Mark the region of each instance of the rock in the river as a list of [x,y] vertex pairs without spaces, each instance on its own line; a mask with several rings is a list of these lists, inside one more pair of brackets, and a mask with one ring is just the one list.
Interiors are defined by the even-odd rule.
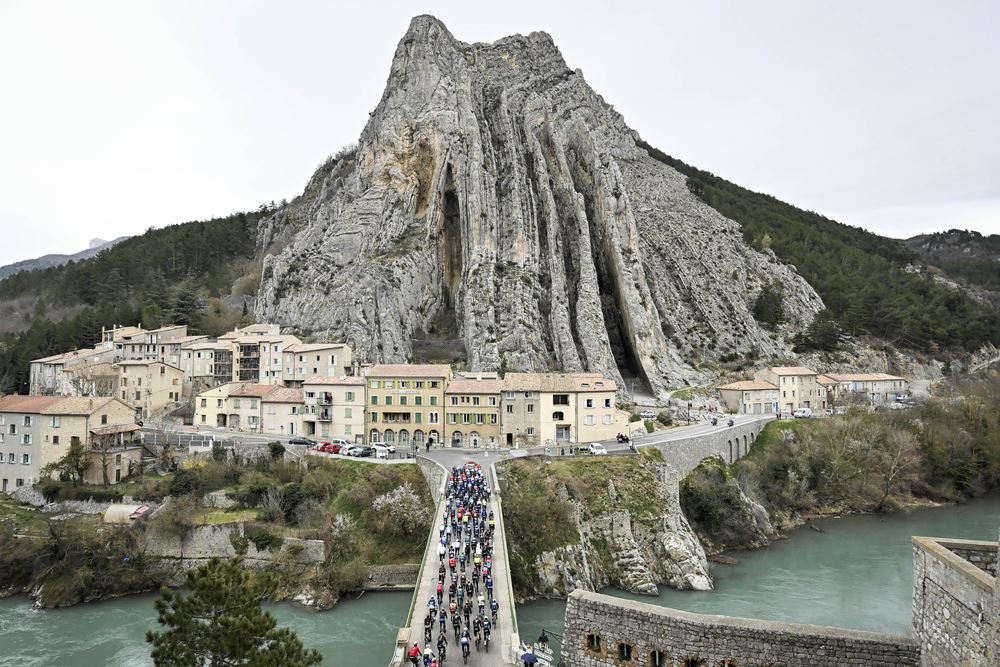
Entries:
[[[701,354],[703,344],[755,349],[764,356],[788,354],[787,335],[805,327],[823,302],[794,268],[745,245],[739,226],[699,201],[687,189],[685,177],[636,146],[637,133],[585,81],[581,71],[569,69],[550,36],[542,32],[507,37],[491,44],[459,42],[435,17],[417,16],[397,47],[386,88],[354,151],[327,163],[314,174],[303,195],[258,226],[259,249],[266,254],[255,318],[350,342],[359,361],[404,362],[413,356],[412,338],[462,339],[470,369],[494,369],[505,359],[509,367],[527,371],[553,368],[603,372],[610,378],[637,377],[655,391],[700,377],[688,361]],[[779,336],[760,328],[750,312],[763,286],[781,282],[788,324]]]

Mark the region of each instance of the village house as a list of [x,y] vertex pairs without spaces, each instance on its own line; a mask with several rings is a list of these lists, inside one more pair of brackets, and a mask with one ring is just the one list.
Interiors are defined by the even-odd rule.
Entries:
[[261,401],[261,427],[259,431],[269,435],[280,435],[295,436],[300,434],[302,429],[303,407],[303,388],[272,387],[270,392],[264,395]]
[[789,414],[798,408],[824,409],[828,407],[827,402],[826,389],[817,381],[818,373],[804,367],[767,367],[754,372],[754,380],[763,381],[776,386],[780,394],[774,411]]
[[284,354],[284,373],[283,380],[286,387],[302,387],[306,379],[313,377],[338,377],[346,374],[351,365],[351,348],[344,344],[315,344],[297,343],[286,347]]
[[760,380],[740,381],[717,387],[724,401],[729,409],[740,414],[775,414],[775,406],[778,402],[778,387],[768,382]]
[[342,375],[338,377],[310,377],[303,382],[303,435],[320,439],[341,438],[350,442],[364,442],[366,405],[365,378]]
[[894,401],[905,396],[908,388],[907,381],[902,377],[881,373],[846,374],[826,373],[827,377],[836,384],[836,394],[838,398],[848,398],[853,397],[873,403]]
[[404,449],[411,446],[422,447],[427,442],[434,444],[442,444],[442,412],[445,388],[451,377],[451,367],[446,364],[378,364],[370,368],[365,378],[368,414],[368,442],[392,444]]
[[122,400],[130,404],[135,410],[136,419],[147,418],[154,413],[173,406],[181,400],[183,373],[181,369],[163,362],[151,359],[149,360],[127,360],[118,363],[118,392]]
[[617,411],[614,403],[617,386],[612,380],[605,379],[599,373],[506,373],[503,382],[502,405],[502,432],[506,446],[532,446],[542,444],[567,444],[613,438],[618,433],[627,430],[627,414]]
[[[84,444],[92,453],[92,459],[115,460],[114,452],[121,453],[138,427],[133,422],[133,408],[120,399],[112,397],[83,397],[27,396],[10,395],[0,399],[0,473],[0,487],[5,492],[9,489],[36,482],[45,466],[62,458],[73,443]],[[126,463],[125,473],[117,473],[111,468],[111,476],[128,475]]]
[[29,395],[67,396],[81,395],[87,383],[82,380],[84,374],[71,370],[80,366],[89,366],[97,362],[111,362],[114,357],[114,350],[96,349],[83,349],[34,360],[30,363],[29,378]]
[[484,379],[481,373],[474,378],[456,377],[448,381],[445,391],[445,431],[447,439],[451,446],[490,447],[498,447],[500,440],[500,396],[503,386],[503,381],[498,379]]

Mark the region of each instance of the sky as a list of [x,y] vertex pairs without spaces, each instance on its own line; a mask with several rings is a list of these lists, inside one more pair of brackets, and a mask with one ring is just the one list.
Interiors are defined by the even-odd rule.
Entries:
[[1000,39],[1000,3],[898,1],[610,2],[391,2],[206,0],[112,1],[0,0],[0,263],[85,249],[91,239],[138,234],[155,227],[224,215],[299,195],[319,162],[357,138],[382,94],[396,46],[414,15],[432,13],[464,42],[491,42],[510,34],[550,33],[568,63],[651,144],[677,158],[743,186],[896,239],[958,227],[1000,234]]

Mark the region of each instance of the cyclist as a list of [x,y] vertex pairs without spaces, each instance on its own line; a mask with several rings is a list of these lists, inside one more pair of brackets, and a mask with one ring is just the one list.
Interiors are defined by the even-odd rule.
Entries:
[[425,667],[429,667],[430,663],[433,658],[433,654],[430,643],[427,643],[425,650],[423,654],[423,660]]
[[417,643],[414,643],[410,650],[409,655],[410,660],[413,667],[418,667],[418,663],[420,658],[421,653]]
[[442,606],[440,613],[439,621],[442,634],[446,631],[448,616],[446,611]]
[[489,646],[491,633],[491,627],[490,622],[488,618],[484,618],[483,623],[483,634],[486,647],[487,651],[489,650]]
[[483,595],[479,593],[477,601],[479,608],[480,615],[484,614],[485,606],[485,600]]
[[499,606],[497,600],[494,598],[491,602],[491,608],[493,624],[495,625],[497,622]]
[[469,645],[471,639],[469,633],[467,625],[462,631],[460,640],[462,648],[463,658],[467,658],[471,650]]
[[477,649],[479,639],[483,626],[481,618],[477,615],[474,620],[473,625],[473,631],[477,641]]
[[437,641],[437,646],[439,655],[442,662],[445,660],[446,654],[446,646],[449,642],[448,643],[446,632],[442,629]]
[[493,598],[493,581],[491,577],[487,576],[486,579],[486,585],[488,596],[492,601]]

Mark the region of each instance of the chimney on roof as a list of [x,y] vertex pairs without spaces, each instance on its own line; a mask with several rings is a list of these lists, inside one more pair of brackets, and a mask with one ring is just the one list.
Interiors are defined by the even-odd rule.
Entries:
[[89,409],[92,410],[93,410],[93,398],[90,398],[89,403]]
[[482,380],[482,373],[481,371],[477,373],[477,377],[476,378],[477,382],[481,382]]

